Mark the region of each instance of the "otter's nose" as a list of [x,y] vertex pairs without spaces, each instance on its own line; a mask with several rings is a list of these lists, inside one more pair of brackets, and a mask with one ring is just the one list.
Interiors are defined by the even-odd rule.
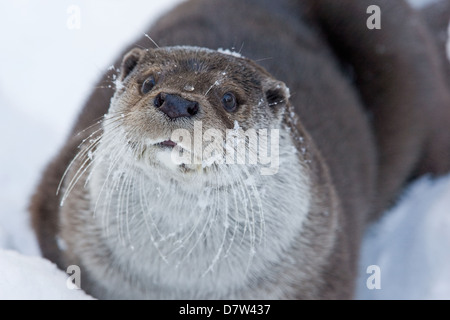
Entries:
[[173,119],[181,117],[189,117],[193,116],[198,113],[199,107],[198,102],[192,101],[187,100],[177,95],[160,93],[154,98],[154,106],[164,113],[169,117]]

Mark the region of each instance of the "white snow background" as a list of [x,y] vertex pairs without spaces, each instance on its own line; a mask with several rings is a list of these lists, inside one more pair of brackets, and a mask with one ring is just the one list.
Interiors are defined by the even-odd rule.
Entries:
[[[181,0],[130,0],[126,1],[112,0],[13,0],[0,2],[0,31],[2,43],[0,54],[1,67],[0,78],[0,144],[1,148],[0,171],[0,299],[86,299],[91,298],[79,290],[69,290],[66,285],[68,275],[40,256],[38,247],[29,223],[27,208],[29,200],[44,167],[62,144],[81,107],[101,75],[112,63],[123,47],[141,35],[155,18],[175,5]],[[450,299],[450,175],[437,179],[424,177],[412,184],[405,192],[400,202],[367,232],[362,249],[357,295],[358,299]],[[381,289],[368,290],[366,268],[371,265],[378,265],[381,271]],[[80,29],[70,29],[67,24],[72,13],[69,9],[74,4],[80,11]],[[418,8],[430,0],[410,0]]]

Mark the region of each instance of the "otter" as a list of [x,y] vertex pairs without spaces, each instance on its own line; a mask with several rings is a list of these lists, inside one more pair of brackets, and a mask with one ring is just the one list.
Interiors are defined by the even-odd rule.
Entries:
[[[65,270],[68,265],[78,265],[82,273],[82,289],[99,299],[348,299],[353,297],[361,235],[367,225],[394,203],[406,183],[423,173],[442,174],[450,169],[450,133],[443,131],[450,119],[448,86],[438,46],[421,15],[402,1],[350,1],[191,0],[182,4],[159,19],[145,35],[125,49],[116,63],[120,70],[108,70],[99,83],[115,81],[112,88],[96,89],[89,98],[73,128],[67,142],[45,171],[30,205],[33,224],[44,256]],[[383,12],[381,29],[371,30],[366,27],[367,7],[377,4]],[[156,40],[157,47],[149,47],[149,36]]]

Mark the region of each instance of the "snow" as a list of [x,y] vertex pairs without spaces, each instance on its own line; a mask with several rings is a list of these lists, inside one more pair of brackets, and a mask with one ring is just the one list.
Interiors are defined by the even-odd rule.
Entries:
[[238,58],[243,58],[243,56],[238,52],[228,49],[218,48],[217,50],[218,52],[226,55],[230,55]]
[[[90,1],[54,0],[15,0],[0,2],[0,28],[4,45],[1,52],[2,70],[0,74],[0,143],[2,150],[0,164],[0,299],[90,299],[82,291],[69,289],[67,283],[69,275],[41,257],[34,235],[30,228],[27,210],[29,200],[44,167],[63,142],[81,106],[103,71],[118,68],[111,63],[123,46],[144,33],[150,21],[181,0],[152,1],[150,5],[148,0],[117,1],[103,0]],[[422,178],[411,185],[397,206],[367,232],[362,249],[357,298],[365,299],[450,299],[450,231],[450,175],[438,179]],[[381,273],[381,289],[369,290],[366,286],[367,268],[373,265],[379,266]],[[79,13],[79,25],[67,23],[75,12]],[[414,0],[414,6],[423,6],[424,1]],[[149,48],[154,45],[149,39]]]
[[35,299],[58,300],[66,299],[75,300],[79,300],[94,299],[78,289],[74,289],[74,285],[70,285],[69,275],[60,270],[52,263],[39,257],[26,256],[15,251],[5,250],[0,250],[0,269],[2,273],[0,277],[0,300],[30,300]]
[[[413,183],[404,193],[402,198],[396,206],[368,230],[361,252],[360,269],[360,281],[358,281],[358,298],[363,299],[450,299],[450,175],[436,179],[425,176]],[[364,283],[369,275],[365,272],[369,265],[376,265],[380,267],[381,273],[381,290],[368,290]]]

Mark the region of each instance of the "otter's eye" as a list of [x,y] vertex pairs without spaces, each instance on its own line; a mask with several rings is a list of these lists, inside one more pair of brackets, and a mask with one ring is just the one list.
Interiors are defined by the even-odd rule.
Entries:
[[236,97],[232,93],[228,92],[224,94],[222,98],[222,104],[225,109],[229,112],[235,111],[237,107]]
[[152,77],[148,77],[143,83],[141,88],[141,92],[144,94],[146,94],[152,90],[156,83],[154,78]]

